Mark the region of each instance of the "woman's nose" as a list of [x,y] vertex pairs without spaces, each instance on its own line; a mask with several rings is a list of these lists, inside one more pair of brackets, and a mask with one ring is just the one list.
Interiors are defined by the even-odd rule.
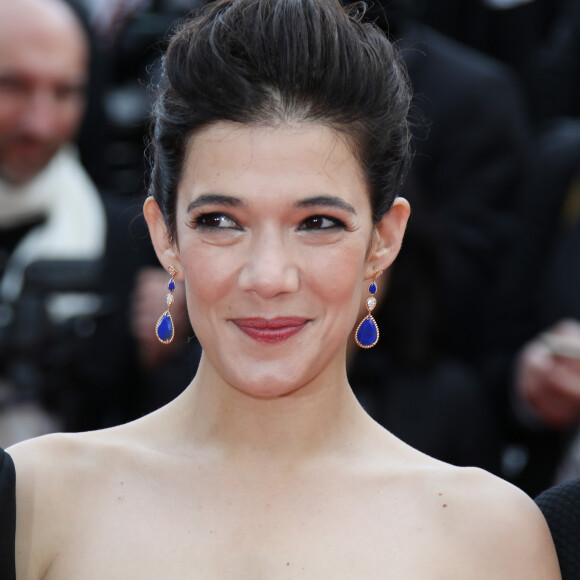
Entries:
[[255,292],[264,298],[271,298],[283,293],[288,293],[297,291],[299,287],[300,277],[295,253],[287,239],[279,233],[256,236],[251,242],[247,257],[239,275],[239,285],[242,290]]

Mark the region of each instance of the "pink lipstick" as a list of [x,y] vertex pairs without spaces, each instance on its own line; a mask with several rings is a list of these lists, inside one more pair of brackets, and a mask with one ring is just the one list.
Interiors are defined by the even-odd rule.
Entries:
[[255,318],[232,319],[232,321],[243,332],[251,338],[260,342],[269,343],[280,343],[290,338],[299,332],[305,325],[308,321],[308,319],[297,317],[280,317],[275,319]]

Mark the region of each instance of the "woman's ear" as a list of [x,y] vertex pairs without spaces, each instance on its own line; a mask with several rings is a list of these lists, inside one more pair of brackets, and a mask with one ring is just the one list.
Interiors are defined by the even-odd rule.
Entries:
[[410,206],[407,200],[401,197],[397,197],[389,210],[375,227],[373,243],[369,256],[367,277],[371,278],[378,269],[385,270],[393,263],[400,250],[410,212]]
[[175,267],[178,272],[176,279],[182,279],[182,270],[177,245],[172,240],[160,208],[154,198],[150,196],[145,201],[143,210],[145,219],[147,223],[154,249],[159,260],[164,269],[168,270],[169,266]]

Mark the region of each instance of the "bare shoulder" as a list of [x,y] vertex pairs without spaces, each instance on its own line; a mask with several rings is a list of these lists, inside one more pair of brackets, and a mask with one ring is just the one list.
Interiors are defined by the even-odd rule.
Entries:
[[52,434],[25,441],[12,447],[7,450],[15,463],[17,484],[17,503],[26,498],[26,506],[32,506],[37,510],[41,504],[53,510],[61,508],[75,500],[82,500],[88,495],[94,496],[110,481],[128,472],[138,472],[140,467],[147,463],[159,432],[153,414],[131,423],[92,432]]
[[54,459],[63,459],[69,455],[79,443],[79,436],[76,434],[60,433],[56,433],[26,440],[7,449],[7,451],[11,456],[18,467],[18,471],[27,470],[31,469],[36,470],[49,467]]
[[92,434],[54,434],[25,441],[6,450],[14,461],[16,472],[17,523],[16,543],[17,576],[30,579],[41,578],[58,554],[60,546],[66,545],[79,522],[80,506],[87,505],[87,499],[106,482],[106,461],[115,456],[114,443],[96,432]]
[[28,440],[13,446],[7,450],[14,462],[17,475],[17,491],[41,493],[50,491],[51,485],[55,484],[59,485],[59,492],[63,491],[59,484],[63,481],[69,481],[72,488],[78,482],[78,478],[96,466],[100,455],[106,446],[109,450],[114,446],[114,439],[103,435],[99,432],[91,433],[69,434],[60,433],[48,435]]
[[107,474],[107,467],[112,468],[120,462],[126,461],[127,457],[137,457],[139,449],[147,448],[148,439],[142,435],[148,432],[148,417],[136,421],[107,429],[77,433],[57,433],[27,440],[11,447],[7,451],[14,460],[17,474],[17,487],[24,490],[32,484],[36,487],[40,484],[40,490],[46,490],[52,481],[58,484],[64,480],[74,486],[87,477],[94,479],[100,473]]
[[59,503],[68,502],[99,489],[110,477],[112,473],[130,467],[132,462],[139,461],[140,442],[138,438],[133,436],[129,425],[125,425],[105,430],[79,433],[58,433],[27,440],[12,447],[7,450],[15,463],[17,488],[17,502],[21,497],[30,500],[26,503],[37,508],[42,497],[42,505],[59,508]]
[[472,569],[471,578],[520,579],[560,579],[560,574],[556,554],[548,527],[539,509],[527,494],[507,482],[480,469],[442,466],[435,468],[432,476],[426,479],[428,486],[435,486],[439,505],[434,506],[438,511],[447,540],[456,543],[460,552],[469,558]]

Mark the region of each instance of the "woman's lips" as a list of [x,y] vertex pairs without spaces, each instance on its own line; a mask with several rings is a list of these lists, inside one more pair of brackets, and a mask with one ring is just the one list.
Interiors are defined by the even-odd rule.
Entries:
[[243,332],[251,338],[260,342],[269,343],[278,343],[287,340],[299,332],[305,325],[308,321],[308,319],[297,317],[280,317],[275,319],[255,318],[232,319],[232,321]]

